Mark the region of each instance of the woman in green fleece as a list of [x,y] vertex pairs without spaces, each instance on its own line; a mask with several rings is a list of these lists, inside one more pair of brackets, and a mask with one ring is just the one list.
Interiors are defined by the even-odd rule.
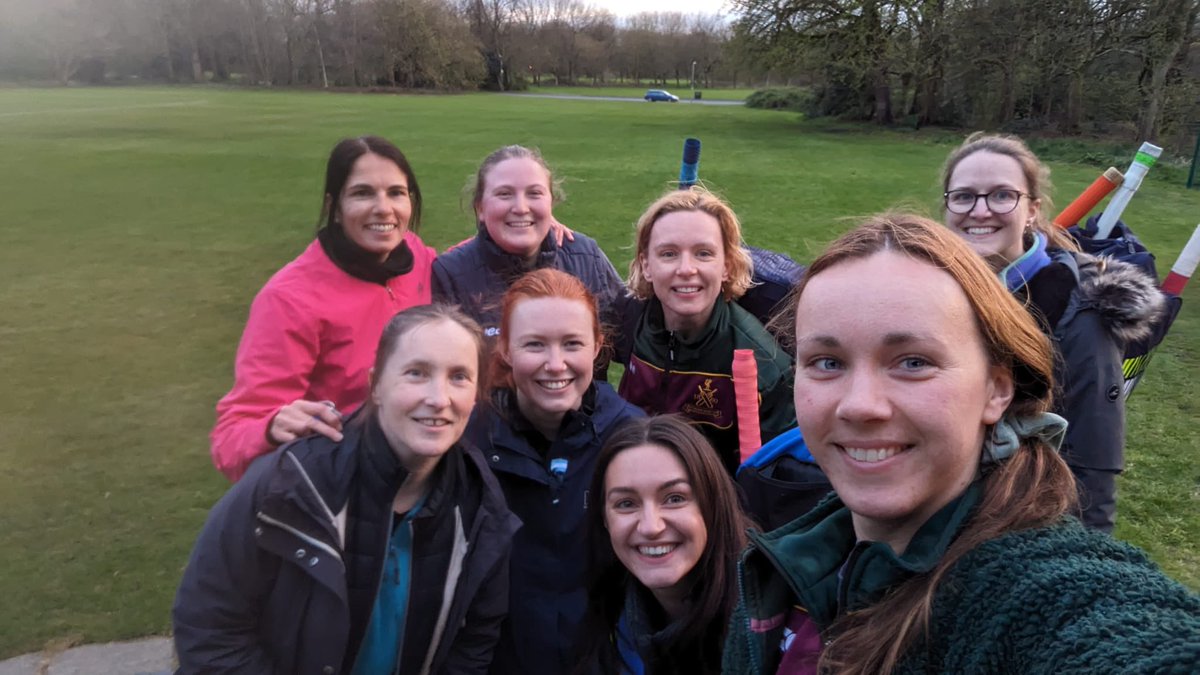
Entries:
[[805,516],[767,535],[754,534],[741,562],[742,587],[725,654],[725,673],[1112,672],[1190,672],[1200,660],[1200,600],[1160,573],[1141,551],[1086,529],[1068,515],[1077,498],[1071,472],[1057,453],[1066,422],[1048,412],[1053,389],[1051,349],[1035,322],[961,240],[937,224],[911,215],[876,216],[834,243],[812,266],[794,293],[797,415],[803,437],[837,492]]

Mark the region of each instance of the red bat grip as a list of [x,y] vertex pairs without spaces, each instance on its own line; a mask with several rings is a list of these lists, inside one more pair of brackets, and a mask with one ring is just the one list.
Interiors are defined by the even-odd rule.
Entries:
[[757,363],[752,349],[736,349],[733,356],[732,373],[737,414],[740,461],[744,462],[762,446],[761,441],[757,379]]

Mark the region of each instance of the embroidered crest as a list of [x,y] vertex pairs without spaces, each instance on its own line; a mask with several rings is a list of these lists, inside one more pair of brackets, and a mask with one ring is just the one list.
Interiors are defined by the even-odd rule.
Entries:
[[696,406],[709,409],[715,408],[717,403],[717,390],[712,385],[713,380],[710,378],[706,378],[702,385],[698,385],[696,394],[693,402]]

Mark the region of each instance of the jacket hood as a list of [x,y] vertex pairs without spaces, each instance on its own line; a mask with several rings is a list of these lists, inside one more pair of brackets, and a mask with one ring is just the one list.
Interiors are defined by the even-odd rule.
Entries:
[[1163,316],[1166,304],[1163,295],[1152,278],[1136,266],[1108,257],[1096,257],[1084,254],[1078,254],[1081,270],[1079,290],[1083,301],[1098,311],[1104,320],[1105,325],[1114,337],[1126,344],[1146,338],[1150,335],[1156,322]]

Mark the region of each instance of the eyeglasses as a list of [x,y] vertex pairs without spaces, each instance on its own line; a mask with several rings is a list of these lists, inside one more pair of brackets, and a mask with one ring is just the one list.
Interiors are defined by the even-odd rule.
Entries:
[[1032,196],[1013,189],[1003,188],[984,194],[977,194],[967,190],[955,190],[944,193],[945,205],[950,212],[957,214],[969,214],[974,208],[980,198],[984,199],[988,209],[994,214],[1001,215],[1012,212],[1017,206],[1022,196],[1028,197]]

